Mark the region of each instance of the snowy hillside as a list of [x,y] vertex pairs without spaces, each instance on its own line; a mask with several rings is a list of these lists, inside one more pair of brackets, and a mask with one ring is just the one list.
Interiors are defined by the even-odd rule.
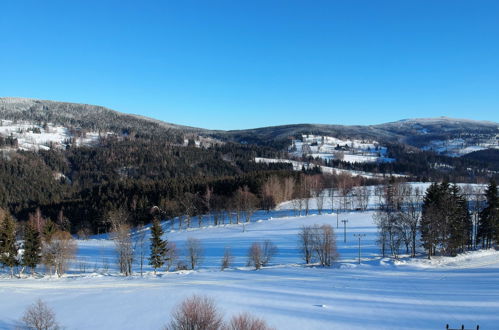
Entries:
[[499,137],[492,137],[494,138],[482,139],[476,139],[470,140],[462,138],[453,139],[447,140],[434,140],[427,145],[421,148],[424,150],[431,150],[436,152],[442,154],[453,157],[457,157],[465,155],[475,151],[483,150],[488,149],[499,149]]
[[390,162],[395,160],[387,157],[387,148],[379,145],[376,141],[341,139],[329,136],[318,136],[317,135],[302,135],[301,140],[293,140],[288,152],[297,157],[307,157],[320,158],[326,160],[335,159],[353,163],[374,162]]
[[[367,178],[381,178],[385,176],[379,173],[365,172],[364,171],[348,170],[337,168],[320,165],[318,166],[322,173],[332,174],[336,174],[347,173],[353,176],[361,176]],[[300,172],[303,168],[310,169],[317,165],[311,163],[300,161],[284,159],[264,158],[260,157],[256,157],[254,162],[261,163],[284,163],[293,165],[293,170]],[[391,174],[391,176],[398,177],[405,176],[400,174]]]
[[[495,329],[499,321],[499,252],[491,250],[470,252],[454,258],[438,257],[431,260],[403,258],[399,261],[381,258],[376,243],[376,228],[373,223],[371,211],[341,213],[339,219],[348,221],[346,228],[346,244],[343,240],[343,227],[336,228],[337,214],[314,215],[293,217],[290,203],[285,203],[272,213],[258,212],[250,224],[215,226],[185,230],[172,230],[165,222],[166,238],[177,245],[182,259],[186,240],[191,237],[201,240],[206,255],[199,270],[153,274],[148,265],[143,279],[137,273],[131,278],[118,276],[113,242],[105,236],[78,241],[79,251],[71,273],[62,278],[10,279],[4,276],[0,279],[0,329],[14,329],[26,306],[41,297],[54,309],[60,322],[68,329],[159,329],[168,322],[172,308],[186,297],[197,294],[213,297],[227,318],[244,310],[259,316],[278,329],[366,329],[366,324],[371,329],[444,329],[446,324],[457,327],[463,324],[468,328]],[[332,268],[304,267],[298,247],[298,234],[303,225],[330,224],[335,228],[340,259]],[[279,250],[271,265],[257,272],[246,266],[247,251],[252,242],[260,242],[266,239],[272,240]],[[230,247],[235,258],[232,266],[226,271],[220,271],[220,260],[225,247]],[[361,266],[357,263],[359,242],[354,234],[367,234],[361,241]]]
[[95,144],[103,134],[108,135],[113,133],[90,132],[79,130],[71,130],[66,127],[55,125],[51,123],[47,123],[42,125],[27,121],[0,120],[0,136],[6,139],[17,140],[13,147],[23,150],[38,150],[43,149],[47,150],[51,147],[58,148],[64,148],[69,145],[82,146]]

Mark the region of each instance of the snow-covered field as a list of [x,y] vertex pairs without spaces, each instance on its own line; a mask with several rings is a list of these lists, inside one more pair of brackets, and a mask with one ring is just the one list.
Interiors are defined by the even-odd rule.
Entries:
[[[70,274],[62,278],[10,279],[4,276],[0,279],[0,329],[15,328],[25,308],[37,298],[41,298],[53,307],[61,324],[68,329],[159,329],[168,322],[172,308],[186,297],[197,294],[213,297],[227,318],[244,310],[262,317],[278,329],[445,329],[446,324],[457,327],[463,324],[468,328],[499,329],[499,253],[491,250],[470,252],[455,258],[414,259],[404,258],[398,261],[380,258],[378,249],[375,244],[376,229],[372,221],[372,212],[356,212],[340,214],[339,220],[347,219],[347,242],[343,243],[343,227],[336,229],[337,215],[330,214],[295,217],[282,205],[281,210],[267,215],[261,212],[253,223],[168,232],[165,236],[182,250],[187,237],[201,239],[205,250],[205,258],[199,270],[153,274],[149,266],[143,279],[137,274],[129,278],[119,276],[116,271],[113,243],[106,239],[92,239],[79,242],[78,261],[73,264],[73,272],[78,272],[82,263],[86,263],[86,274]],[[340,260],[331,268],[305,267],[299,255],[297,234],[303,225],[320,224],[331,224],[336,230]],[[247,250],[251,242],[271,239],[280,250],[270,266],[258,271],[246,267]],[[225,247],[230,247],[235,258],[231,268],[223,272],[219,270],[221,256]],[[368,235],[361,241],[362,253],[362,265],[357,265],[358,241],[354,236],[357,232]],[[111,268],[104,274],[103,265],[109,262]]]

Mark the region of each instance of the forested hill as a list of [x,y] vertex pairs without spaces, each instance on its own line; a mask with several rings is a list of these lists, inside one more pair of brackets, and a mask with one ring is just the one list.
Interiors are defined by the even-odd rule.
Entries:
[[0,119],[18,121],[29,121],[35,123],[50,123],[67,127],[74,127],[91,131],[96,131],[131,134],[138,134],[144,137],[158,136],[173,141],[182,141],[182,134],[203,131],[202,129],[172,124],[146,117],[121,113],[101,106],[73,103],[21,98],[0,98]]
[[[38,207],[45,217],[69,224],[72,232],[84,229],[95,232],[104,229],[107,215],[115,210],[126,209],[134,224],[151,221],[151,209],[157,206],[164,218],[182,214],[197,214],[215,206],[223,210],[230,210],[243,200],[259,207],[273,204],[263,195],[263,185],[271,178],[293,178],[297,183],[307,174],[318,174],[318,165],[333,166],[343,171],[364,171],[388,176],[393,173],[404,174],[406,179],[437,180],[445,177],[451,180],[476,182],[497,175],[497,167],[486,162],[492,159],[488,152],[476,153],[469,157],[457,157],[459,153],[497,147],[496,124],[445,119],[407,121],[375,126],[307,125],[290,125],[240,131],[215,131],[176,125],[140,116],[124,114],[100,106],[16,98],[0,98],[0,208],[6,208],[21,221],[27,220]],[[332,154],[337,152],[362,159],[367,156],[354,153],[369,152],[386,161],[357,163],[339,158],[322,159],[308,155],[289,152],[290,144],[303,134],[316,134],[323,141],[330,137],[363,139],[369,150],[351,149],[348,145],[330,145]],[[299,173],[288,163],[256,162],[255,157],[271,159],[291,158],[313,165]],[[302,145],[302,150],[319,147],[316,142],[315,146]]]

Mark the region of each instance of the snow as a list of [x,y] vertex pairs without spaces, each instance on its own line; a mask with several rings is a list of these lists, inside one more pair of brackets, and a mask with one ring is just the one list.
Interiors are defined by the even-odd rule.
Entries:
[[374,141],[351,139],[341,139],[329,136],[320,136],[309,134],[311,135],[302,135],[301,140],[293,140],[291,145],[288,151],[293,155],[297,157],[307,157],[320,158],[326,160],[342,158],[343,161],[354,163],[375,162],[392,162],[394,159],[386,157],[387,152],[387,148],[379,145],[378,141]]
[[[39,124],[27,121],[19,121],[15,122],[10,120],[0,120],[0,135],[4,137],[12,136],[18,140],[18,148],[22,150],[39,150],[41,149],[48,150],[51,146],[59,148],[65,148],[69,139],[73,138],[76,146],[92,145],[98,142],[99,138],[102,133],[96,132],[86,132],[84,136],[80,137],[75,137],[68,128],[50,123],[49,122],[45,128]],[[107,132],[106,135],[111,135],[111,132]],[[39,129],[39,133],[35,132]]]
[[452,139],[444,140],[433,140],[427,145],[421,148],[424,150],[431,150],[436,152],[442,154],[453,157],[459,157],[475,151],[478,151],[488,149],[499,149],[499,141],[496,137],[488,139],[479,139],[479,141],[473,141],[461,138]]
[[[206,295],[215,299],[227,318],[241,312],[249,312],[265,319],[270,325],[281,329],[444,329],[447,323],[456,328],[464,324],[466,328],[497,329],[499,320],[499,252],[494,250],[473,251],[454,257],[436,257],[429,261],[423,256],[413,259],[404,257],[397,261],[380,257],[376,243],[376,229],[372,219],[373,211],[318,215],[317,211],[307,216],[293,217],[291,203],[280,204],[276,211],[256,213],[251,223],[174,230],[165,222],[166,237],[182,251],[188,237],[200,239],[205,250],[205,257],[199,270],[152,274],[150,266],[142,279],[138,274],[128,278],[118,275],[113,242],[105,235],[96,236],[91,239],[78,241],[79,253],[70,273],[62,278],[48,277],[12,279],[0,274],[0,329],[11,329],[16,327],[24,309],[36,299],[41,298],[54,309],[61,324],[69,329],[159,329],[169,321],[171,311],[179,302],[193,294]],[[298,232],[303,225],[331,224],[336,231],[340,259],[332,268],[306,267],[300,257],[298,247]],[[251,242],[271,239],[280,251],[270,265],[257,272],[246,266],[246,254]],[[223,272],[219,270],[221,256],[225,247],[231,247],[235,259],[231,268]],[[354,236],[357,232],[368,235],[362,240],[361,266],[357,264],[358,241]],[[343,227],[336,228],[337,218],[347,220],[347,242],[343,243]],[[85,274],[78,274],[83,264],[87,265]],[[424,189],[428,184],[418,183],[414,185]],[[109,263],[109,271],[102,270],[105,263]]]
[[[292,164],[293,170],[301,172],[302,168],[309,169],[318,166],[322,173],[334,174],[347,173],[353,176],[361,176],[367,178],[383,178],[384,174],[361,171],[341,169],[339,168],[325,166],[321,165],[316,165],[311,163],[293,160],[272,158],[255,157],[255,162],[260,163],[281,163]],[[398,174],[390,174],[390,176],[399,177],[403,177],[406,175]]]

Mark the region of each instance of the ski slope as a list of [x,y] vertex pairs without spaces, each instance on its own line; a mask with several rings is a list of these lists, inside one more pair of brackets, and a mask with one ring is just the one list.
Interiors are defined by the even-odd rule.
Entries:
[[[375,242],[376,232],[371,211],[336,214],[310,215],[296,218],[284,203],[279,211],[269,213],[259,212],[252,223],[166,232],[165,236],[182,250],[187,238],[192,237],[202,240],[205,251],[205,257],[199,270],[153,274],[149,266],[143,279],[137,274],[129,278],[118,275],[115,263],[113,242],[103,237],[78,242],[79,252],[71,273],[61,278],[51,277],[11,279],[4,275],[0,278],[0,329],[12,329],[16,327],[24,309],[36,299],[41,298],[53,307],[61,324],[68,329],[159,329],[169,321],[170,312],[175,305],[192,294],[206,295],[214,298],[227,317],[245,311],[258,315],[278,329],[445,329],[445,323],[457,327],[463,324],[470,329],[479,324],[481,329],[499,329],[499,253],[491,250],[469,252],[454,258],[442,257],[428,260],[423,257],[415,259],[403,258],[399,261],[380,258]],[[332,268],[304,267],[298,248],[298,233],[302,225],[330,224],[335,228],[340,259]],[[246,267],[247,250],[253,241],[272,240],[279,250],[270,266],[258,271]],[[231,247],[235,259],[231,268],[223,272],[219,270],[221,256],[225,247]],[[354,233],[363,233],[368,236],[361,242],[362,250],[361,266],[357,264],[358,246]],[[348,219],[345,244],[343,241],[343,227],[336,229],[336,220]],[[108,272],[104,272],[102,266],[104,259],[110,264]],[[78,274],[82,263],[86,263],[86,273]]]

